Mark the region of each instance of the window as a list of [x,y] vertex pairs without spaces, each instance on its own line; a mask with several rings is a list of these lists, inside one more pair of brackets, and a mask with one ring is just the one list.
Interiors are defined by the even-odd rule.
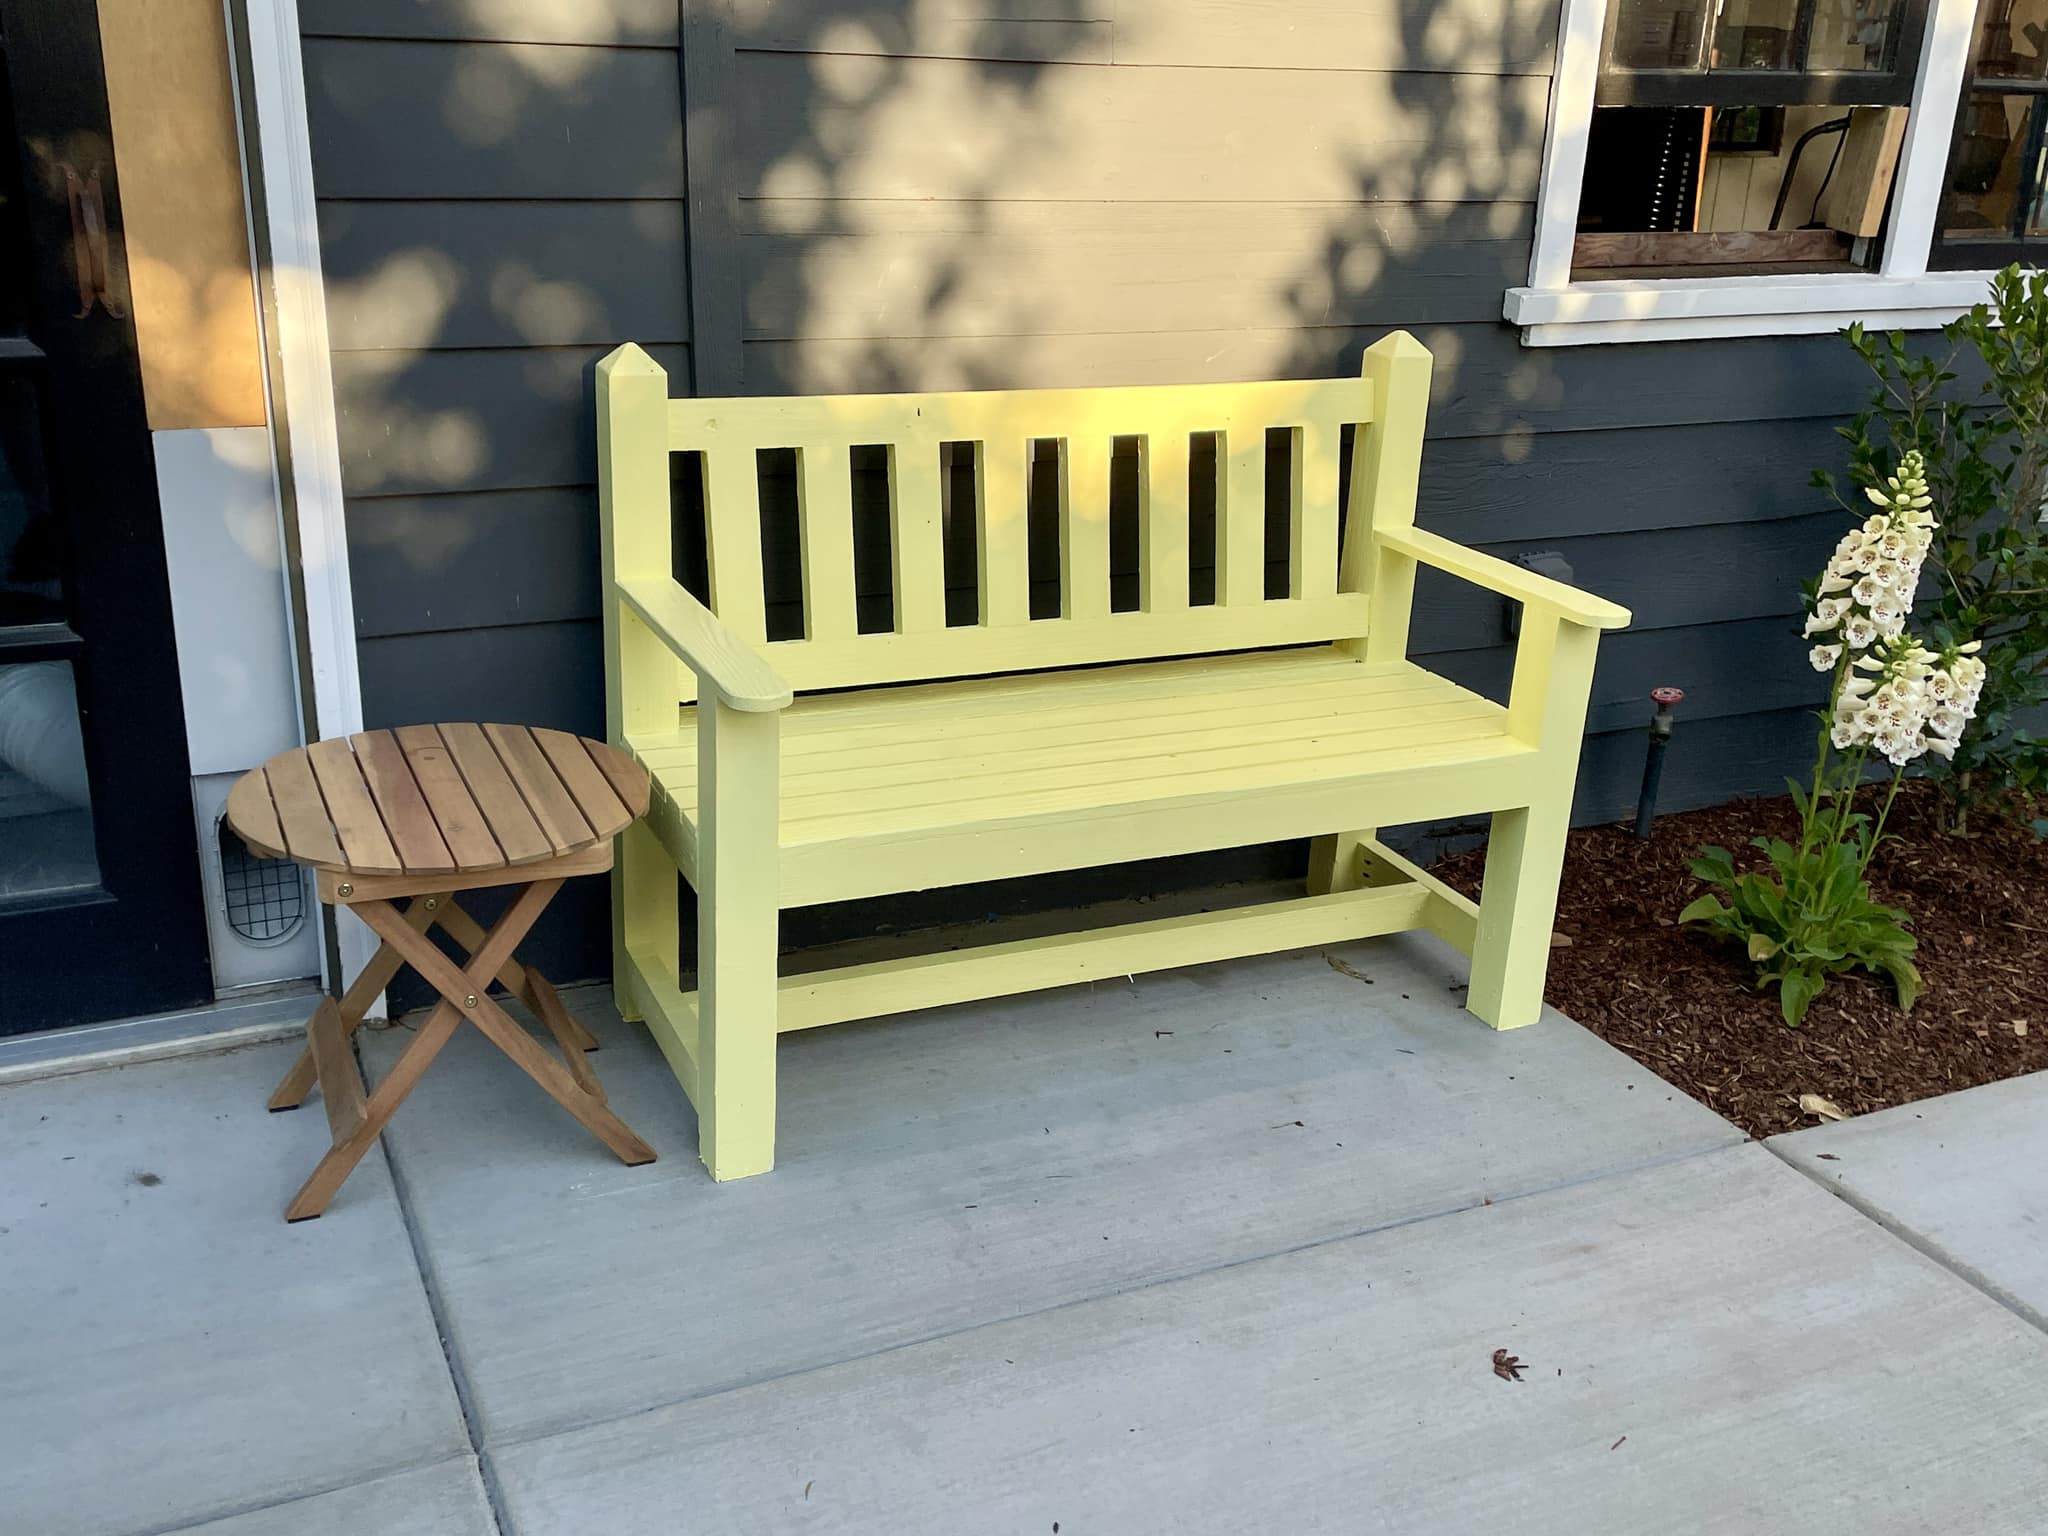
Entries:
[[2016,261],[2039,261],[2048,243],[2048,187],[2044,187],[2044,146],[2048,146],[2048,0],[1988,0],[1979,13],[1947,168],[1933,260],[1936,268],[1992,269]]
[[2048,0],[1982,1],[1933,0],[1565,0],[1529,286],[1509,290],[1504,312],[1532,345],[1834,330],[1854,319],[1883,327],[1935,326],[1984,296],[1984,273],[2048,241],[2048,51],[2004,41],[2048,37]]

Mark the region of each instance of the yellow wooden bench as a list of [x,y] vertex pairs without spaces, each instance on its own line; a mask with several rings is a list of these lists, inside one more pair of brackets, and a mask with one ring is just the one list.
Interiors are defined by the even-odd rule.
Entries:
[[[774,1163],[777,1032],[1210,960],[1427,927],[1472,957],[1469,1010],[1500,1029],[1537,1019],[1598,633],[1628,623],[1626,610],[1413,526],[1431,357],[1411,336],[1395,333],[1368,350],[1360,379],[1181,387],[756,399],[670,399],[664,372],[638,347],[620,347],[598,369],[608,730],[653,773],[651,816],[626,834],[614,876],[615,979],[620,1010],[646,1022],[699,1113],[701,1157],[719,1180],[757,1174]],[[778,913],[783,908],[1298,837],[1315,838],[1309,894],[1299,900],[778,978]],[[1504,709],[1406,660],[1416,565],[1431,565],[1522,603],[1511,701]],[[767,640],[758,463],[763,450],[796,451],[804,622],[801,639]],[[894,623],[887,633],[856,625],[850,450],[887,445]],[[1475,906],[1376,840],[1380,826],[1493,813],[1484,898]],[[973,444],[975,497],[950,513],[974,520],[979,622],[947,627],[942,549],[942,444]],[[1025,530],[1032,442],[1059,441],[1060,616],[1031,619]],[[1109,472],[1116,438],[1139,441],[1139,607],[1112,611]],[[702,468],[710,589],[708,608],[673,579],[670,456]],[[1215,604],[1189,602],[1190,436],[1217,433]],[[1289,588],[1266,596],[1266,433],[1292,430]],[[697,992],[683,992],[678,976],[678,869],[698,893]],[[1356,426],[1347,529],[1339,530],[1339,441]]]

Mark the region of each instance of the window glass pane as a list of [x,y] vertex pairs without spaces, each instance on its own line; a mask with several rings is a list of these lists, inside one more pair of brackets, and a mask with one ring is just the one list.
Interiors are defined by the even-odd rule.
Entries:
[[1797,27],[1799,12],[1798,0],[1724,0],[1715,26],[1713,67],[1720,70],[1791,70],[1798,66]]
[[2048,234],[2048,211],[2043,208],[2043,143],[2037,119],[2043,103],[2039,96],[1974,94],[1967,102],[1950,160],[1948,191],[1942,211],[1942,239],[1950,245],[2024,239]]
[[71,664],[61,660],[0,665],[0,900],[94,886],[98,878],[85,758]]
[[1817,71],[1875,71],[1891,67],[1902,6],[1894,0],[1817,0],[1807,52],[1807,69]]
[[2041,79],[2048,75],[2048,50],[2041,45],[2048,40],[2048,0],[1986,0],[1980,9],[1977,56],[1974,73],[1981,78]]
[[1644,70],[1697,68],[1701,61],[1702,41],[1713,0],[1619,0],[1610,36],[1609,61],[1615,67]]

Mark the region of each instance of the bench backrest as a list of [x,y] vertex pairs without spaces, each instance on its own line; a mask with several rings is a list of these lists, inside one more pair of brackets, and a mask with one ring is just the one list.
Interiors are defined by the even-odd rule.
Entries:
[[[796,692],[1312,642],[1362,641],[1373,623],[1406,623],[1406,599],[1373,613],[1370,529],[1412,523],[1430,372],[1429,352],[1403,332],[1369,348],[1359,379],[1157,387],[767,398],[669,399],[665,374],[637,347],[620,348],[599,366],[599,429],[608,606],[613,580],[672,574],[670,454],[700,456],[711,609],[740,636],[759,645]],[[759,456],[778,449],[795,451],[803,608],[802,638],[766,641]],[[852,513],[852,450],[886,447],[894,625],[888,633],[857,631]],[[970,444],[974,499],[952,515],[973,515],[978,623],[946,627],[942,462],[944,444]],[[1027,525],[1033,444],[1057,442],[1060,614],[1031,619]],[[1112,447],[1118,438],[1138,440],[1138,608],[1111,612],[1110,519]],[[1190,439],[1215,433],[1215,605],[1189,603]],[[1290,431],[1288,590],[1267,598],[1267,431]],[[1339,539],[1340,437],[1354,427],[1348,525]]]

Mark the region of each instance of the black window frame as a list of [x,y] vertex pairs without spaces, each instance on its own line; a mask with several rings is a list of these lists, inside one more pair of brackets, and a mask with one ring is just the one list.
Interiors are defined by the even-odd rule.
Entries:
[[2023,220],[2026,208],[2041,195],[2048,182],[2043,163],[2048,160],[2048,79],[1986,75],[1981,71],[1986,9],[1996,0],[1980,0],[1972,24],[1970,50],[1950,136],[1928,260],[1928,271],[1998,270],[2013,264],[2040,265],[2048,255],[2048,233],[2029,237],[2017,226],[2005,240],[1950,241],[1945,232],[1952,200],[1956,150],[1963,138],[1974,104],[1982,97],[2030,96],[2034,103],[2027,117],[2027,146],[2022,152],[2022,166],[2032,165],[2036,179],[2032,197],[2027,195],[2024,181],[2015,202],[2015,220]]
[[[1881,70],[1770,70],[1709,67],[1707,60],[1718,15],[1718,2],[1704,21],[1699,62],[1660,70],[1613,65],[1610,60],[1624,0],[1608,0],[1595,106],[1723,107],[1826,106],[1910,106],[1926,32],[1929,0],[1904,0],[1889,68]],[[1808,46],[1818,0],[1800,0],[1795,36],[1801,58]]]

